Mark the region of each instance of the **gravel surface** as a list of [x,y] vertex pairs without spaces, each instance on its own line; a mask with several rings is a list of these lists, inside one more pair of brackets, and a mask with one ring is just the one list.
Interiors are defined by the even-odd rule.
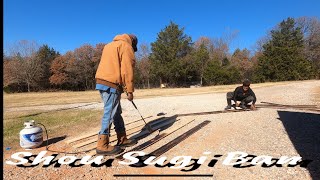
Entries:
[[[176,138],[207,119],[210,123],[160,156],[166,157],[169,161],[176,156],[191,156],[195,159],[206,156],[205,162],[196,170],[184,172],[180,169],[189,169],[190,167],[175,169],[167,167],[162,168],[151,165],[139,168],[119,164],[119,160],[114,160],[111,167],[92,167],[88,165],[74,168],[64,165],[58,168],[51,166],[45,168],[41,165],[29,168],[23,168],[4,164],[4,179],[115,179],[114,174],[210,174],[214,177],[151,177],[142,179],[270,179],[320,179],[320,111],[308,111],[293,109],[260,108],[256,111],[252,111],[192,116],[183,116],[172,126],[161,132],[164,133],[181,126],[193,119],[195,120],[151,146],[142,151],[146,153],[150,153]],[[164,116],[168,117],[176,114],[213,111],[223,110],[226,104],[226,93],[217,93],[213,94],[203,94],[197,95],[158,97],[134,100],[143,116],[155,115],[161,112],[168,113]],[[258,99],[257,103],[264,101],[289,105],[317,105],[319,109],[320,103],[315,101],[315,89],[320,87],[320,81],[304,81],[270,87],[266,87],[255,89],[253,83],[252,87]],[[238,168],[231,165],[224,165],[223,162],[231,152],[242,152],[256,156],[269,156],[273,158],[300,156],[304,160],[312,160],[307,167],[289,167],[286,163],[281,167],[264,167],[260,164],[254,166]],[[126,123],[141,118],[128,100],[122,100],[123,116]],[[79,108],[102,109],[102,103],[90,104]],[[207,166],[212,159],[217,159],[216,164],[212,167]],[[141,177],[118,177],[117,179],[141,179]],[[140,145],[153,137],[147,137],[139,141]],[[28,151],[36,153],[43,149]],[[212,153],[204,156],[203,152]],[[245,163],[241,166],[250,165],[249,163]],[[220,157],[213,157],[216,155],[223,155]],[[66,154],[60,154],[60,158]],[[84,155],[76,155],[80,158]],[[105,157],[108,159],[113,157]]]

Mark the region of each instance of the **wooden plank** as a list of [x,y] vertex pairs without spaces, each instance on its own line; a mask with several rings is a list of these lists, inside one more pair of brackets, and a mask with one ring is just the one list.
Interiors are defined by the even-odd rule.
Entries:
[[[146,142],[131,149],[129,151],[140,151],[146,149],[146,148],[151,146],[161,140],[172,134],[177,131],[188,125],[194,121],[196,120],[194,119],[176,128],[170,128],[170,129],[163,132],[154,138],[149,140]],[[127,151],[126,151],[116,157],[118,159],[122,159],[122,157],[125,153],[129,152]]]
[[[70,144],[77,141],[83,140],[83,139],[95,136],[97,136],[97,135],[99,131],[99,129],[96,130],[96,131],[84,134],[84,135],[79,136],[72,139],[71,139],[64,141],[68,144]],[[124,125],[128,126],[127,125],[141,121],[143,120],[141,119],[139,119],[132,122],[130,122]],[[154,116],[149,116],[144,119],[147,119],[152,117]],[[111,128],[111,130],[115,129],[113,128],[115,127]]]
[[189,113],[181,114],[177,114],[178,117],[185,116],[197,116],[202,115],[217,114],[226,113],[239,112],[250,111],[250,109],[245,109],[247,110],[241,109],[231,109],[229,110],[225,110],[215,111],[201,112]]
[[171,141],[159,148],[148,154],[152,154],[154,156],[158,157],[171,149],[180,143],[184,140],[198,131],[210,123],[212,121],[206,120],[186,132],[185,132]]
[[97,135],[97,132],[100,130],[97,129],[94,133],[92,132],[82,135],[72,139],[71,139],[64,141],[68,144],[81,140],[87,138]]
[[[97,136],[95,139],[91,139],[84,142],[73,145],[72,146],[72,147],[77,148],[79,148],[93,143],[97,141]],[[141,126],[145,126],[144,122],[140,125],[127,130],[126,132],[128,136],[137,132],[141,130]],[[111,135],[110,138],[110,142],[113,142],[117,140],[116,133],[113,133],[112,137]],[[150,125],[151,126],[155,124],[157,124],[157,122],[151,122]],[[160,117],[162,118],[157,118],[160,120],[165,118]]]
[[[96,142],[98,137],[97,138],[98,134],[97,136],[96,134],[95,139],[91,139],[84,142],[73,145],[72,147],[77,148],[79,148],[95,142]],[[140,129],[141,131],[141,127],[145,125],[144,122],[143,124],[136,126],[130,129],[126,130],[127,135],[130,135],[139,131]],[[116,134],[114,131],[110,137],[110,142],[115,142],[113,141],[117,140]]]
[[[157,130],[170,124],[171,123],[173,123],[179,121],[179,119],[175,119],[176,116],[172,116],[174,117],[168,117],[168,119],[163,120],[163,123],[159,123],[153,127],[152,128],[152,129]],[[137,133],[139,134],[134,135],[136,139],[138,139],[147,135],[150,134],[148,130],[144,130],[139,132]],[[83,151],[86,152],[93,150],[95,150],[96,146],[96,144],[88,146],[85,150],[81,150]],[[131,137],[133,137],[132,135]]]

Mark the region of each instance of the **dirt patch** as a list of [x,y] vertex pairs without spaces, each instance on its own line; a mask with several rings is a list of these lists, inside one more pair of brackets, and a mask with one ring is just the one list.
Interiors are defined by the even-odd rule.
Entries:
[[314,97],[314,102],[320,106],[320,86],[316,86],[318,87],[315,87],[313,91]]

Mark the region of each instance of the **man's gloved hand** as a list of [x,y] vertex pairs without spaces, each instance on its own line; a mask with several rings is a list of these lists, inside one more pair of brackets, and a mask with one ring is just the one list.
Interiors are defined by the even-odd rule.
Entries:
[[133,93],[129,93],[131,92],[127,93],[128,99],[130,101],[134,100],[133,99]]
[[256,108],[254,104],[251,104],[250,109],[252,110],[256,110]]

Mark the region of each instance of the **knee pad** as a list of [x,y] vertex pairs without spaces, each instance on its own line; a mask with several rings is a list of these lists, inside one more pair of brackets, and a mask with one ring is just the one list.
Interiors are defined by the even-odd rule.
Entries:
[[247,103],[251,102],[255,99],[254,98],[253,96],[249,96],[245,99]]

